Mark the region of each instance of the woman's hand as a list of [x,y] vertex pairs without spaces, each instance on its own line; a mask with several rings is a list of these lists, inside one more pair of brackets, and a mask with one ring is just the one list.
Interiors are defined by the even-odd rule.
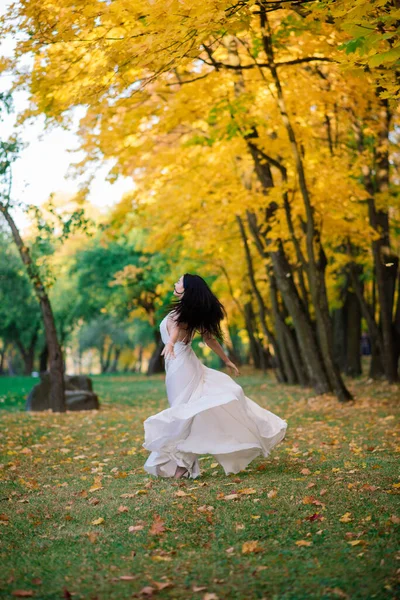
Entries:
[[163,355],[165,359],[172,358],[176,358],[174,351],[174,345],[172,342],[168,342],[164,347],[164,348],[161,353],[162,357]]
[[240,373],[238,369],[234,363],[231,361],[229,360],[224,364],[228,367],[234,369],[235,373],[235,375],[239,375]]

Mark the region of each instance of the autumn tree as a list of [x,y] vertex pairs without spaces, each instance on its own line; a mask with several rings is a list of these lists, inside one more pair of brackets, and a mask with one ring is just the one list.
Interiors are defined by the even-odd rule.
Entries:
[[[392,309],[399,295],[396,250],[388,245],[399,210],[395,194],[398,163],[392,145],[399,112],[392,99],[398,93],[396,2],[339,1],[286,3],[257,0],[235,4],[217,1],[205,12],[203,3],[137,3],[130,7],[118,0],[109,5],[92,0],[79,9],[33,0],[14,4],[4,22],[4,31],[12,31],[16,21],[28,35],[17,46],[14,68],[16,84],[29,88],[33,107],[24,117],[45,113],[50,124],[66,122],[71,108],[83,104],[86,109],[79,131],[86,157],[78,168],[84,171],[88,163],[110,158],[116,162],[109,177],[133,176],[137,188],[123,199],[112,217],[124,229],[134,222],[153,229],[147,244],[152,252],[184,242],[189,257],[200,251],[215,272],[222,266],[235,280],[234,289],[244,288],[251,295],[264,341],[273,348],[281,381],[311,383],[318,393],[333,391],[342,401],[351,397],[344,384],[335,355],[331,309],[341,296],[344,278],[355,293],[389,381],[397,380],[399,328]],[[18,71],[18,56],[32,51],[36,59],[31,72]],[[222,276],[218,285],[234,311],[240,311]],[[373,270],[378,290],[371,309],[370,284],[364,277]]]

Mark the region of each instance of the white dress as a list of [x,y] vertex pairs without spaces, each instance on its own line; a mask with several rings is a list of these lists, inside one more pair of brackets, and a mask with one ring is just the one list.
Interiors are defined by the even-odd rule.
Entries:
[[[150,474],[163,477],[173,477],[178,466],[182,466],[189,470],[187,476],[195,478],[200,475],[198,456],[209,454],[223,467],[225,474],[236,473],[244,469],[255,458],[261,454],[266,458],[275,445],[283,439],[286,433],[287,423],[275,414],[261,407],[245,395],[241,386],[228,375],[222,372],[205,366],[199,359],[189,344],[179,341],[174,344],[175,358],[168,357],[165,361],[167,397],[170,407],[144,420],[145,440],[142,446],[151,452],[143,467]],[[160,322],[160,331],[163,343],[168,343],[167,316]]]

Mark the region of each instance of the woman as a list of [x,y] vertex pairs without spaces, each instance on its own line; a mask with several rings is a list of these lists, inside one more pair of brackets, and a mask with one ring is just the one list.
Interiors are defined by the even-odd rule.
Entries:
[[185,273],[174,286],[174,295],[179,299],[170,305],[171,310],[160,323],[161,338],[165,345],[162,354],[165,360],[167,394],[170,407],[146,419],[144,423],[145,435],[143,447],[152,452],[143,467],[146,471],[155,476],[180,478],[181,476],[195,478],[200,475],[198,455],[211,454],[221,464],[226,474],[239,472],[260,454],[267,457],[272,448],[284,438],[287,426],[287,422],[260,406],[244,395],[243,389],[228,374],[206,367],[198,358],[190,345],[196,330],[201,334],[205,343],[238,375],[238,368],[229,360],[216,338],[223,339],[220,323],[226,313],[223,306],[200,276]]

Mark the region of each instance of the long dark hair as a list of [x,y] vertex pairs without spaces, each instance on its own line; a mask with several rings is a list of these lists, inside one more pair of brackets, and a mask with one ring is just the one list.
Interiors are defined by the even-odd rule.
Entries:
[[198,275],[185,273],[183,277],[183,282],[184,292],[178,300],[170,302],[166,310],[167,312],[174,311],[174,318],[177,323],[184,325],[187,331],[187,339],[186,343],[189,343],[193,335],[196,331],[202,335],[209,334],[223,341],[224,337],[220,325],[220,323],[226,314],[226,311],[223,305],[213,293],[205,280]]

